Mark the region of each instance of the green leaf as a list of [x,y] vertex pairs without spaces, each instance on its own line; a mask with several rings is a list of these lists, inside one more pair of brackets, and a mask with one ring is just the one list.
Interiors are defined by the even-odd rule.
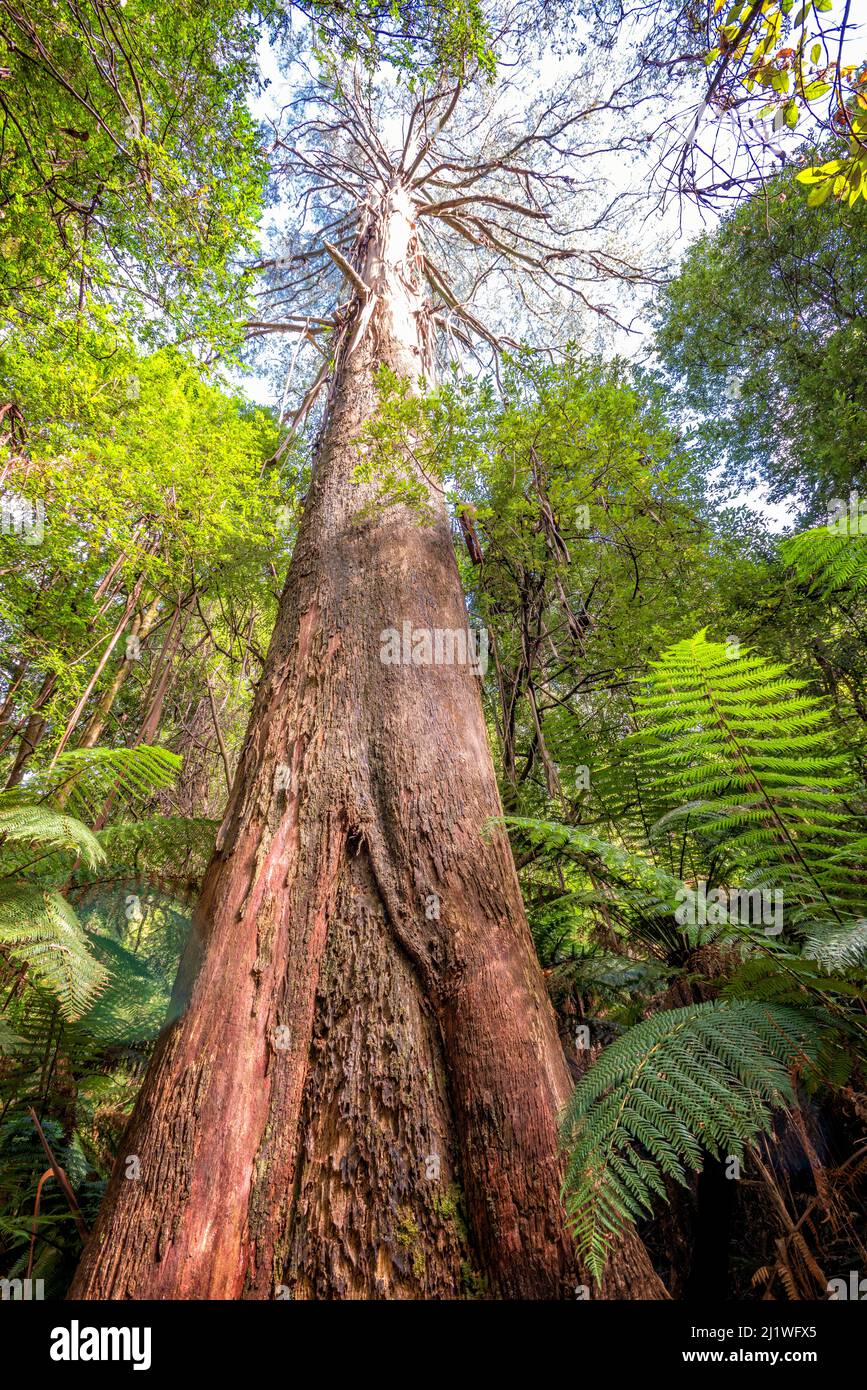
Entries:
[[687,1186],[689,1172],[701,1171],[707,1154],[744,1157],[745,1148],[771,1129],[772,1111],[795,1102],[790,1070],[814,1069],[822,1061],[829,1020],[784,1006],[726,999],[659,1013],[635,1026],[604,1050],[580,1081],[566,1109],[561,1136],[567,1156],[564,1195],[567,1216],[581,1256],[595,1280],[601,1281],[610,1252],[627,1228],[666,1198],[665,1177]]
[[832,182],[829,180],[821,186],[812,190],[807,199],[808,206],[813,207],[819,206],[823,204],[831,194],[833,186]]

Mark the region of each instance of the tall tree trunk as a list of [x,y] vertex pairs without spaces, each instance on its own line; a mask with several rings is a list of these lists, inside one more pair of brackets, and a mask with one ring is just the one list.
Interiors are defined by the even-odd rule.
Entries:
[[[410,200],[395,186],[371,211],[353,261],[377,301],[356,304],[338,352],[310,494],[234,785],[176,986],[173,1023],[163,1037],[140,1095],[106,1199],[73,1286],[72,1297],[244,1297],[391,1298],[471,1295],[573,1297],[578,1274],[560,1210],[556,1120],[569,1090],[566,1067],[527,926],[507,837],[484,829],[500,808],[476,676],[467,664],[383,664],[381,633],[404,624],[466,633],[467,619],[442,494],[428,486],[429,515],[381,503],[375,485],[354,483],[359,431],[378,409],[374,372],[382,361],[402,378],[432,378],[431,329],[419,279]],[[660,1292],[639,1244],[634,1288]],[[123,1176],[128,1153],[140,1156],[141,1179]]]

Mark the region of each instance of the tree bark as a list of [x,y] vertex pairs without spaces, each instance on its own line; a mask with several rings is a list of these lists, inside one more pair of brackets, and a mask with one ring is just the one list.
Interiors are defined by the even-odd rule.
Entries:
[[[560,1207],[557,1116],[568,1095],[567,1070],[527,925],[507,837],[486,825],[501,812],[476,675],[468,664],[383,664],[381,633],[404,624],[466,633],[467,619],[443,496],[428,484],[429,514],[381,503],[375,484],[355,483],[359,433],[378,408],[374,371],[383,362],[402,378],[432,380],[430,315],[420,285],[411,203],[399,185],[372,205],[353,262],[377,301],[356,299],[337,357],[305,513],[231,796],[176,985],[172,1023],[162,1038],[138,1101],[104,1205],[70,1293],[77,1298],[303,1298],[574,1297],[579,1276]],[[630,1256],[634,1290],[661,1292],[639,1243]],[[138,1154],[142,1177],[126,1180],[124,1156]]]
[[47,720],[40,712],[52,694],[56,683],[56,676],[52,673],[48,673],[32,706],[21,734],[18,749],[4,789],[9,790],[19,785],[23,779],[27,763],[33,755],[47,728]]

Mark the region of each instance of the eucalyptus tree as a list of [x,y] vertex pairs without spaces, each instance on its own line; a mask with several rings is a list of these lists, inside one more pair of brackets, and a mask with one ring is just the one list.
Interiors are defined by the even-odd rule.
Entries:
[[[296,224],[272,261],[253,333],[296,332],[321,358],[295,418],[320,410],[312,479],[273,637],[229,801],[175,988],[171,1025],[162,1037],[134,1112],[97,1227],[72,1288],[74,1297],[310,1297],[572,1296],[579,1272],[560,1208],[557,1118],[569,1092],[565,1062],[526,921],[500,805],[478,688],[486,646],[468,626],[442,484],[415,460],[410,441],[394,462],[401,486],[389,497],[366,468],[385,372],[411,396],[435,385],[438,359],[452,351],[498,353],[512,323],[529,330],[541,309],[549,343],[581,304],[605,311],[604,285],[642,277],[636,254],[612,231],[613,201],[594,191],[593,156],[626,157],[634,149],[626,91],[605,96],[583,71],[526,102],[527,70],[498,86],[456,75],[392,91],[357,71],[330,73],[304,87],[275,130],[274,165]],[[642,1245],[630,1234],[609,1270],[607,1296],[664,1296]],[[141,1180],[127,1180],[125,1158],[137,1155]]]

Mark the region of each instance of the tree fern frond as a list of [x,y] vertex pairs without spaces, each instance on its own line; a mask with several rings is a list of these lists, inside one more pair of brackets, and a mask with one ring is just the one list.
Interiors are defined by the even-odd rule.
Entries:
[[626,1226],[652,1210],[655,1199],[665,1196],[664,1175],[685,1184],[687,1170],[700,1171],[705,1153],[743,1158],[745,1148],[769,1129],[771,1110],[794,1101],[790,1068],[815,1065],[821,1053],[821,1024],[808,1013],[749,1000],[724,1000],[660,1013],[638,1024],[609,1046],[585,1074],[572,1096],[564,1116],[562,1135],[567,1155],[564,1196],[568,1218],[581,1255],[594,1278],[601,1281],[609,1251]]
[[670,973],[656,961],[636,959],[591,949],[581,952],[577,951],[555,965],[554,970],[559,979],[568,981],[573,988],[584,991],[593,991],[614,999],[624,995],[631,998],[638,994],[647,994],[657,990]]
[[115,874],[120,866],[128,866],[131,876],[145,876],[158,881],[166,880],[176,884],[182,883],[191,889],[198,888],[213,852],[219,822],[205,818],[155,816],[144,820],[118,822],[96,833],[98,840]]
[[109,981],[96,1000],[78,1022],[77,1029],[105,1043],[115,1046],[149,1042],[157,1036],[165,1020],[171,996],[171,983],[161,973],[110,937],[94,937],[92,944],[93,950],[105,969]]
[[573,859],[580,863],[594,861],[603,866],[611,879],[630,885],[636,902],[653,903],[672,910],[681,882],[663,869],[657,867],[649,857],[630,850],[624,846],[562,823],[515,816],[505,816],[502,822],[508,828],[520,832],[545,853]]
[[130,748],[98,747],[65,751],[59,756],[50,770],[44,769],[34,775],[33,784],[49,794],[64,789],[71,810],[92,822],[98,818],[107,799],[113,795],[129,809],[135,809],[150,799],[154,792],[173,785],[182,764],[182,758],[164,748],[146,745]]
[[827,526],[820,526],[785,539],[779,544],[783,560],[794,572],[798,581],[826,599],[836,592],[847,591],[854,593],[867,587],[867,536],[861,531],[833,531]]
[[70,904],[58,893],[20,884],[7,884],[0,889],[0,944],[6,947],[11,958],[25,964],[32,979],[55,996],[65,1018],[73,1020],[79,1017],[105,985],[108,974],[90,952],[87,938]]
[[652,781],[656,800],[670,807],[655,824],[652,835],[664,835],[673,821],[686,822],[724,851],[729,875],[749,873],[754,886],[786,889],[787,907],[808,915],[819,903],[830,917],[841,920],[860,891],[851,857],[854,838],[844,798],[854,785],[846,755],[834,748],[829,712],[821,701],[808,694],[804,683],[790,677],[784,667],[744,650],[734,656],[726,645],[708,641],[704,631],[668,649],[654,665],[646,692],[635,697],[645,728],[630,740]]
[[15,845],[31,848],[37,846],[46,850],[70,850],[75,852],[88,868],[96,868],[106,857],[92,831],[72,816],[32,800],[32,794],[20,792],[0,793],[0,849]]
[[867,994],[867,976],[862,972],[860,978],[854,974],[844,977],[827,973],[816,961],[788,952],[778,953],[769,949],[766,953],[759,953],[742,960],[732,971],[721,987],[723,996],[734,999],[750,998],[761,1001],[803,1007],[819,1004],[824,1005],[836,995],[853,999],[863,999]]
[[867,966],[867,919],[862,917],[852,922],[833,924],[820,928],[815,928],[807,934],[802,953],[805,958],[816,962],[820,969],[830,974]]

